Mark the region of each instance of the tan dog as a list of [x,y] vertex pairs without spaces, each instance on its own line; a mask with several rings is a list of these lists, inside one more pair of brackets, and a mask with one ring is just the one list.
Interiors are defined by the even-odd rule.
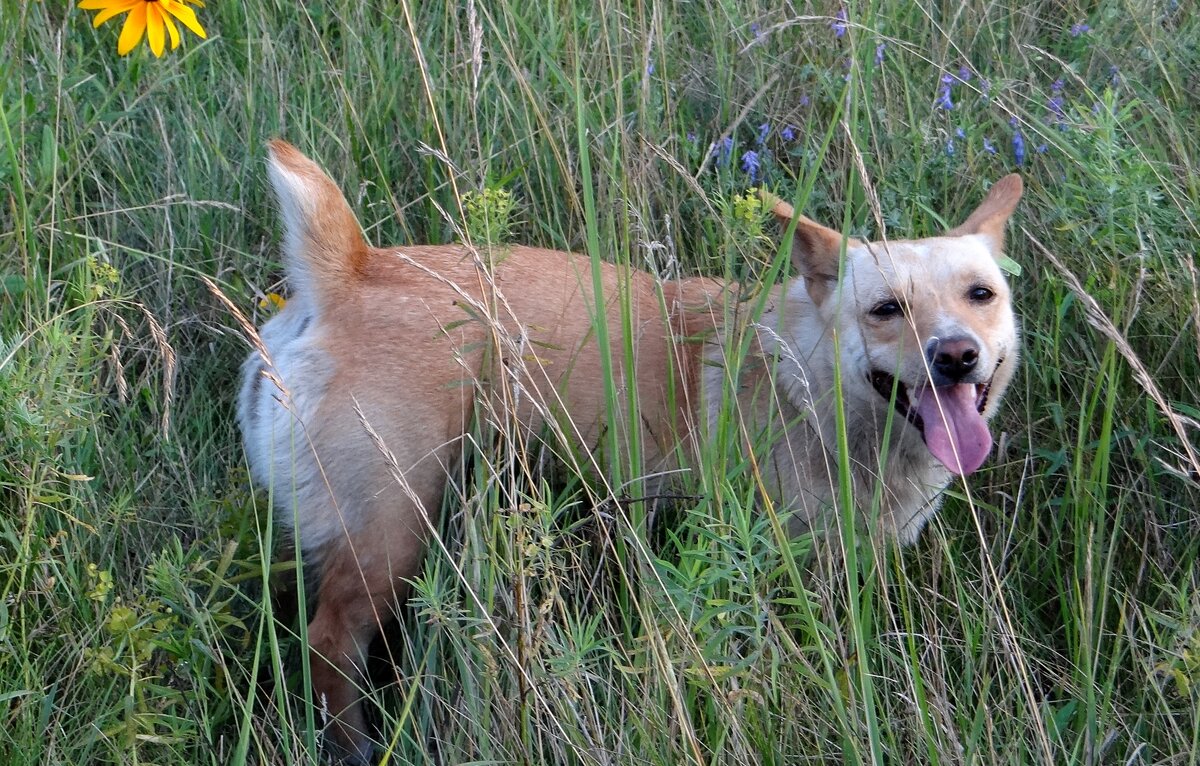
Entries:
[[[969,474],[984,461],[992,442],[986,425],[1015,369],[1019,338],[999,264],[1005,224],[1022,194],[1018,176],[1003,178],[965,223],[942,238],[871,244],[848,240],[777,203],[774,211],[787,224],[796,219],[792,257],[801,276],[777,290],[756,326],[748,360],[724,363],[733,330],[719,321],[738,297],[732,287],[707,278],[665,282],[645,273],[565,253],[516,246],[485,254],[464,246],[369,247],[343,195],[319,167],[287,143],[273,141],[269,173],[283,210],[285,264],[293,295],[280,313],[260,328],[265,353],[253,352],[244,365],[238,417],[255,483],[272,486],[280,522],[293,527],[310,572],[318,571],[317,609],[308,631],[315,694],[331,716],[330,743],[348,762],[368,762],[372,751],[356,689],[365,648],[407,592],[465,437],[478,420],[507,418],[527,440],[548,429],[589,451],[615,438],[621,447],[637,442],[648,474],[677,465],[676,454],[691,454],[724,412],[740,418],[744,435],[777,429],[764,466],[775,500],[796,510],[797,530],[826,523],[838,468],[833,395],[835,368],[840,371],[856,503],[866,512],[882,481],[880,522],[903,541],[911,541],[940,502],[939,494],[954,474]],[[604,331],[621,418],[607,423]]]

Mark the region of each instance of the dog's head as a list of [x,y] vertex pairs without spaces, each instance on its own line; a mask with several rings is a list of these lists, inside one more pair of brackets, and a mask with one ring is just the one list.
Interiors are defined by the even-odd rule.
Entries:
[[844,236],[793,212],[788,204],[777,201],[773,212],[787,224],[795,220],[793,259],[824,325],[838,331],[839,357],[849,407],[869,403],[876,408],[894,407],[905,427],[919,432],[931,454],[953,474],[970,474],[984,462],[993,443],[987,424],[1014,372],[1018,353],[1018,333],[1007,284],[998,263],[1002,257],[1005,224],[1022,196],[1022,180],[1015,174],[996,182],[981,205],[962,224],[941,236],[918,240],[878,242],[845,241],[845,263],[840,262]]

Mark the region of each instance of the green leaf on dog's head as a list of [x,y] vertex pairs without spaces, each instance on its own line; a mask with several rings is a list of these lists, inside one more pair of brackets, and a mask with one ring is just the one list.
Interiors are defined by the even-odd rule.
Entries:
[[1008,256],[1001,256],[998,260],[998,264],[1001,271],[1013,277],[1020,277],[1022,273],[1022,268],[1020,264]]

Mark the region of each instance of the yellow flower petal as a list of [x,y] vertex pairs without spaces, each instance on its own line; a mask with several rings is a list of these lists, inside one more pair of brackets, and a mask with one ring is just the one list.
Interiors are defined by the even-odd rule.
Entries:
[[96,28],[119,15],[127,13],[118,42],[118,53],[123,56],[132,51],[145,35],[152,53],[157,57],[162,55],[169,37],[171,49],[177,48],[181,41],[180,23],[202,39],[207,39],[207,35],[191,6],[205,7],[203,0],[76,0],[78,8],[97,12],[91,21]]
[[128,54],[141,40],[146,28],[146,3],[142,2],[134,5],[127,17],[118,41],[118,53],[123,56]]
[[169,34],[172,50],[176,49],[180,43],[180,34],[177,27],[169,14],[163,13],[162,18]]
[[163,13],[158,2],[146,3],[146,34],[150,48],[156,57],[161,57],[164,47]]
[[177,0],[162,0],[163,10],[175,16],[182,23],[198,36],[203,39],[207,38],[206,31],[201,27],[193,10]]
[[102,10],[93,20],[93,26],[98,27],[115,16],[127,11],[136,5],[139,0],[128,0],[127,2],[121,3],[116,3]]

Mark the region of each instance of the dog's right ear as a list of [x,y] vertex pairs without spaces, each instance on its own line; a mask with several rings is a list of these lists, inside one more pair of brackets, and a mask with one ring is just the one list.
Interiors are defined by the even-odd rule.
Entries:
[[[843,235],[804,216],[796,214],[792,205],[764,191],[763,198],[786,231],[791,221],[796,220],[791,257],[800,274],[804,277],[809,295],[816,305],[820,306],[834,290],[838,277],[840,256],[842,251]],[[854,244],[854,240],[849,240],[848,245]]]
[[1006,176],[994,183],[983,201],[962,224],[946,232],[946,236],[957,236],[977,234],[985,237],[993,256],[998,258],[1002,255],[1005,229],[1008,220],[1014,212],[1023,192],[1023,182],[1021,176],[1015,173]]

